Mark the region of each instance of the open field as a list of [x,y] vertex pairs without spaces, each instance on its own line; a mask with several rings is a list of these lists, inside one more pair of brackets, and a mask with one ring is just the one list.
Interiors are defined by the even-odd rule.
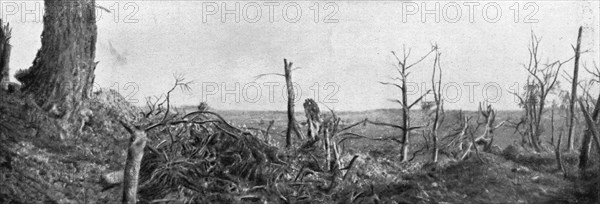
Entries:
[[[243,126],[266,129],[270,120],[274,121],[272,132],[278,134],[277,141],[283,146],[285,139],[285,132],[287,125],[287,113],[283,111],[222,111],[216,110],[231,122],[239,126]],[[353,112],[336,112],[337,116],[341,118],[344,125],[350,125],[361,121],[366,118],[371,120],[390,123],[400,124],[402,120],[401,111],[398,109],[380,109],[376,110]],[[515,131],[515,127],[507,123],[495,130],[495,139],[494,144],[503,149],[510,144],[521,142],[521,135]],[[391,128],[371,125],[366,125],[353,129],[354,132],[365,136],[375,137],[387,137],[392,136],[399,137],[400,131]],[[358,150],[368,151],[372,149],[378,149],[383,147],[387,150],[399,149],[399,145],[388,142],[365,140],[357,140],[348,142],[348,147]],[[455,110],[449,110],[446,114],[446,119],[440,129],[442,136],[452,130],[460,129],[457,116],[459,111]],[[518,121],[522,113],[521,111],[497,111],[496,121]],[[413,118],[412,124],[417,126],[427,124],[426,118],[423,112],[415,110],[410,118]],[[543,119],[544,126],[547,129],[542,136],[544,144],[549,145],[551,137],[550,127],[550,116]],[[564,117],[558,116],[558,109],[555,117],[555,141],[558,136],[560,127],[564,127]],[[423,128],[415,131],[412,139],[417,143],[423,142],[422,130],[428,131],[428,128]],[[302,112],[296,112],[295,116],[298,121],[302,122],[306,121],[306,115]],[[476,120],[479,113],[476,111],[464,111],[465,115]],[[190,112],[195,109],[191,107],[183,107],[181,111]],[[484,130],[482,125],[474,135],[480,136]],[[583,130],[581,128],[576,128],[575,135],[582,134]],[[574,144],[580,144],[578,136]],[[305,125],[300,128],[306,131]],[[583,125],[579,123],[579,127]]]

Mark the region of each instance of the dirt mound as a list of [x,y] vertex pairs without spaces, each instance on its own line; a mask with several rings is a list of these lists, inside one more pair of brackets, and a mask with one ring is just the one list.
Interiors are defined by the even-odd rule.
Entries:
[[127,121],[134,121],[140,117],[141,109],[129,103],[128,100],[116,91],[111,89],[101,89],[93,94],[89,104],[90,107],[94,113],[99,112],[99,116],[108,116],[112,118],[123,119]]
[[[124,160],[123,156],[125,132],[116,121],[120,119],[125,120],[134,120],[138,112],[137,108],[127,103],[125,99],[116,92],[104,90],[94,94],[94,98],[83,103],[81,110],[87,110],[88,114],[75,113],[81,116],[70,122],[67,126],[57,118],[50,115],[26,96],[19,93],[12,94],[0,97],[0,158],[0,203],[7,203],[14,202],[19,203],[44,202],[73,203],[96,201],[100,198],[98,193],[100,186],[96,184],[98,175],[109,168],[119,168]],[[70,137],[60,141],[60,134],[65,131],[69,131]]]

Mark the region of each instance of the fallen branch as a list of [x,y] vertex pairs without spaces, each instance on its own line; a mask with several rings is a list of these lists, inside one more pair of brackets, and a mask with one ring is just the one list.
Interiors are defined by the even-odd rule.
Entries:
[[351,169],[352,168],[355,161],[359,156],[357,155],[355,155],[350,161],[348,165],[344,168],[340,169],[341,170],[347,170],[342,179],[342,181],[344,181],[349,173]]

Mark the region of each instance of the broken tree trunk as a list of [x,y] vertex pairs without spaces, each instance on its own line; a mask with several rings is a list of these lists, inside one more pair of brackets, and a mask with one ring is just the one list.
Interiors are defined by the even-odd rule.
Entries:
[[578,33],[577,44],[575,48],[574,47],[575,54],[574,65],[574,69],[571,94],[570,107],[568,134],[568,150],[570,153],[573,149],[574,138],[573,137],[573,128],[575,109],[575,101],[577,96],[578,74],[579,64],[580,52],[580,48],[582,32],[582,27],[579,27]]
[[123,191],[122,198],[122,203],[127,204],[133,204],[137,203],[137,195],[139,174],[141,163],[143,157],[144,151],[145,145],[146,147],[147,136],[145,131],[141,129],[137,128],[132,128],[123,122],[121,122],[122,126],[129,132],[131,136],[128,151],[124,173]]
[[556,104],[557,103],[553,102],[551,110],[551,142],[550,142],[553,147],[554,145],[554,119]]
[[591,134],[595,145],[598,152],[600,155],[600,141],[599,136],[600,138],[600,133],[597,127],[597,126],[585,107],[584,106],[582,101],[579,101],[586,123]]
[[[582,101],[579,101],[581,109],[583,113],[588,129],[591,134],[598,152],[600,155],[600,141],[599,136],[600,138],[600,133],[597,127],[597,124],[595,123],[585,107],[584,106]],[[600,179],[599,181],[597,177],[596,179],[598,180],[597,184],[597,188],[600,188]],[[598,191],[598,198],[600,198],[600,191]],[[597,101],[600,100],[598,97]]]
[[94,71],[97,64],[94,60],[97,34],[95,7],[95,0],[84,0],[54,1],[46,0],[45,5],[44,26],[42,34],[41,47],[33,63],[32,67],[17,74],[17,79],[23,84],[22,91],[33,96],[37,104],[46,110],[53,105],[57,105],[63,119],[69,119],[82,100],[90,98],[94,79]]
[[562,172],[565,178],[567,176],[566,171],[562,162],[561,153],[560,146],[561,148],[561,143],[562,139],[563,131],[560,131],[558,138],[557,145],[555,148],[555,154],[557,162],[557,168]]
[[[588,163],[591,146],[592,140],[592,133],[589,127],[584,131],[584,136],[582,140],[582,144],[580,154],[579,161],[579,168],[581,171],[583,173],[587,167],[587,163]],[[594,122],[598,122],[598,118],[600,111],[600,95],[599,95],[595,105],[594,111],[592,113],[592,119]]]
[[479,106],[479,111],[482,116],[484,117],[485,121],[485,130],[482,136],[481,136],[476,139],[475,138],[476,144],[483,144],[483,151],[486,152],[491,153],[494,139],[494,130],[500,127],[504,124],[505,120],[499,124],[495,126],[494,126],[496,114],[491,105],[488,105],[486,111],[482,111],[481,102]]
[[[600,153],[600,139],[597,137],[600,137],[600,133],[598,130],[598,124],[596,124],[590,115],[587,111],[587,109],[583,106],[583,102],[579,100],[579,106],[581,106],[581,111],[583,111],[583,115],[585,119],[585,121],[588,127],[589,132],[591,133],[592,137],[594,140],[594,144],[596,144],[596,152],[597,150],[599,155]],[[597,177],[596,179],[598,180],[597,188],[600,188],[600,179],[599,181]],[[600,198],[600,191],[598,191],[598,198]],[[600,101],[600,98],[598,98],[597,101]]]
[[284,60],[284,64],[285,76],[287,91],[288,98],[287,105],[288,125],[286,135],[286,147],[291,147],[292,143],[291,138],[292,131],[299,139],[303,139],[297,128],[296,120],[294,114],[294,105],[295,97],[292,80],[292,62],[288,63],[286,58]]
[[[444,114],[442,95],[441,91],[442,73],[440,62],[441,53],[437,49],[433,67],[433,71],[431,81],[433,88],[432,88],[434,96],[436,108],[435,107],[434,119],[431,131],[432,139],[433,143],[432,162],[437,163],[439,155],[438,138],[438,129],[442,122],[443,122]],[[438,75],[437,87],[436,84],[436,79],[435,81],[436,73],[436,67]]]
[[269,145],[270,137],[269,133],[274,123],[274,120],[271,120],[269,123],[269,124],[267,128],[264,136],[264,139],[267,145],[268,143]]
[[326,161],[327,169],[325,170],[331,171],[336,170],[341,165],[339,160],[340,154],[335,138],[338,133],[339,124],[341,119],[336,117],[335,114],[330,118],[325,120],[322,125],[323,138],[322,143],[323,141],[323,148],[326,154]]
[[331,144],[331,148],[333,152],[332,158],[333,156],[333,161],[330,165],[330,169],[335,170],[337,170],[338,167],[340,167],[340,152],[338,146],[338,145],[332,137]]
[[331,134],[330,128],[329,128],[331,125],[329,122],[327,126],[324,130],[323,137],[323,144],[324,150],[326,154],[326,162],[325,162],[327,170],[330,170],[331,165],[331,156],[330,143],[330,139],[329,135]]
[[318,139],[318,135],[321,123],[319,116],[319,112],[320,112],[319,108],[316,102],[312,99],[306,99],[304,104],[303,104],[305,111],[305,112],[307,119],[307,123],[308,129],[307,134],[310,140],[316,140]]

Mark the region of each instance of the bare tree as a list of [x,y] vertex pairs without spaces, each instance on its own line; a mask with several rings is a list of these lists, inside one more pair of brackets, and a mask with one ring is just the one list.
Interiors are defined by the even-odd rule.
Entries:
[[[438,161],[439,150],[438,143],[438,130],[439,126],[443,123],[444,117],[443,101],[441,91],[442,73],[441,64],[440,66],[441,60],[441,54],[436,48],[435,58],[433,67],[433,71],[431,79],[433,93],[434,97],[435,109],[433,113],[434,117],[433,118],[433,123],[431,129],[432,141],[433,145],[432,160],[434,163]],[[437,83],[436,80],[436,71],[437,73]]]
[[575,53],[574,66],[574,70],[572,80],[571,99],[569,108],[568,139],[568,150],[570,153],[573,149],[573,128],[575,109],[575,102],[577,95],[578,73],[579,69],[579,65],[580,51],[582,31],[582,27],[580,25],[578,32],[577,45],[573,49]]
[[559,133],[557,144],[555,148],[555,155],[557,162],[557,168],[562,172],[565,178],[567,175],[566,171],[562,162],[561,150],[560,150],[562,139],[563,132],[562,127]]
[[[579,168],[581,171],[583,173],[587,167],[587,163],[588,163],[592,140],[592,131],[589,126],[584,132],[580,153],[579,161]],[[588,98],[588,101],[596,100],[593,110],[591,114],[591,118],[593,122],[597,123],[599,118],[598,117],[600,114],[600,95],[595,99],[591,98],[591,96],[585,98]],[[591,71],[584,66],[589,73],[593,75],[596,78],[589,81],[590,84],[596,83],[600,83],[600,69],[595,64],[595,71]],[[589,93],[584,89],[586,96],[589,96]]]
[[288,97],[287,104],[288,126],[286,134],[286,147],[291,147],[291,137],[292,131],[299,139],[303,139],[303,137],[300,133],[297,126],[296,120],[294,114],[294,107],[295,93],[293,88],[292,79],[292,62],[287,63],[287,59],[284,59],[284,65],[286,84]]
[[418,103],[422,100],[424,96],[430,92],[430,90],[409,104],[408,97],[407,83],[408,79],[407,79],[410,74],[409,70],[414,66],[424,60],[428,56],[432,53],[437,50],[437,46],[434,45],[428,53],[423,56],[418,60],[410,65],[407,61],[411,53],[411,49],[407,50],[406,47],[403,47],[403,57],[399,58],[393,50],[392,53],[395,57],[398,62],[396,68],[400,76],[392,79],[400,82],[381,82],[381,84],[388,85],[392,85],[400,89],[402,98],[399,100],[393,100],[402,106],[402,124],[400,129],[402,130],[402,134],[401,161],[404,162],[408,160],[408,155],[410,143],[410,132],[416,128],[411,127],[410,120],[410,110],[414,105]]
[[598,129],[598,124],[593,120],[588,111],[588,109],[584,104],[583,100],[579,100],[579,103],[583,113],[589,131],[590,132],[595,145],[599,155],[600,153],[600,141],[599,136],[600,138],[600,133]]
[[292,69],[293,62],[288,63],[287,59],[284,59],[284,74],[276,73],[261,74],[254,77],[255,80],[265,76],[273,75],[285,77],[288,98],[287,101],[287,111],[288,125],[286,133],[286,147],[291,147],[292,145],[291,135],[294,134],[300,139],[303,140],[304,138],[303,134],[300,133],[297,122],[294,115],[294,110],[295,94],[293,85],[292,74],[294,70],[300,69],[299,67]]
[[556,88],[558,74],[562,66],[573,58],[563,61],[555,61],[551,63],[542,64],[538,50],[541,40],[532,31],[530,45],[528,49],[529,53],[529,60],[528,64],[523,64],[523,67],[529,74],[525,88],[525,92],[521,95],[514,93],[512,93],[520,99],[520,105],[525,109],[525,115],[522,119],[526,130],[524,131],[525,135],[536,152],[540,152],[542,150],[540,137],[543,129],[541,126],[541,122],[545,107],[548,94]]
[[[583,100],[579,100],[579,103],[585,119],[588,129],[588,131],[593,139],[595,145],[598,152],[599,155],[600,153],[600,132],[598,129],[598,123],[595,121],[593,119],[590,115],[587,108],[583,105]],[[597,192],[597,198],[600,198],[600,192]],[[597,182],[597,187],[600,187],[600,182]],[[596,99],[600,102],[600,97]]]
[[483,110],[482,105],[480,102],[479,107],[479,112],[480,116],[483,116],[483,123],[479,123],[479,117],[478,120],[478,125],[484,124],[485,128],[484,133],[479,137],[475,139],[476,144],[483,144],[483,151],[486,152],[492,152],[492,147],[494,139],[494,131],[499,128],[503,126],[503,124],[507,121],[503,121],[496,125],[495,124],[496,115],[494,110],[491,105],[487,105],[487,107],[485,111]]

